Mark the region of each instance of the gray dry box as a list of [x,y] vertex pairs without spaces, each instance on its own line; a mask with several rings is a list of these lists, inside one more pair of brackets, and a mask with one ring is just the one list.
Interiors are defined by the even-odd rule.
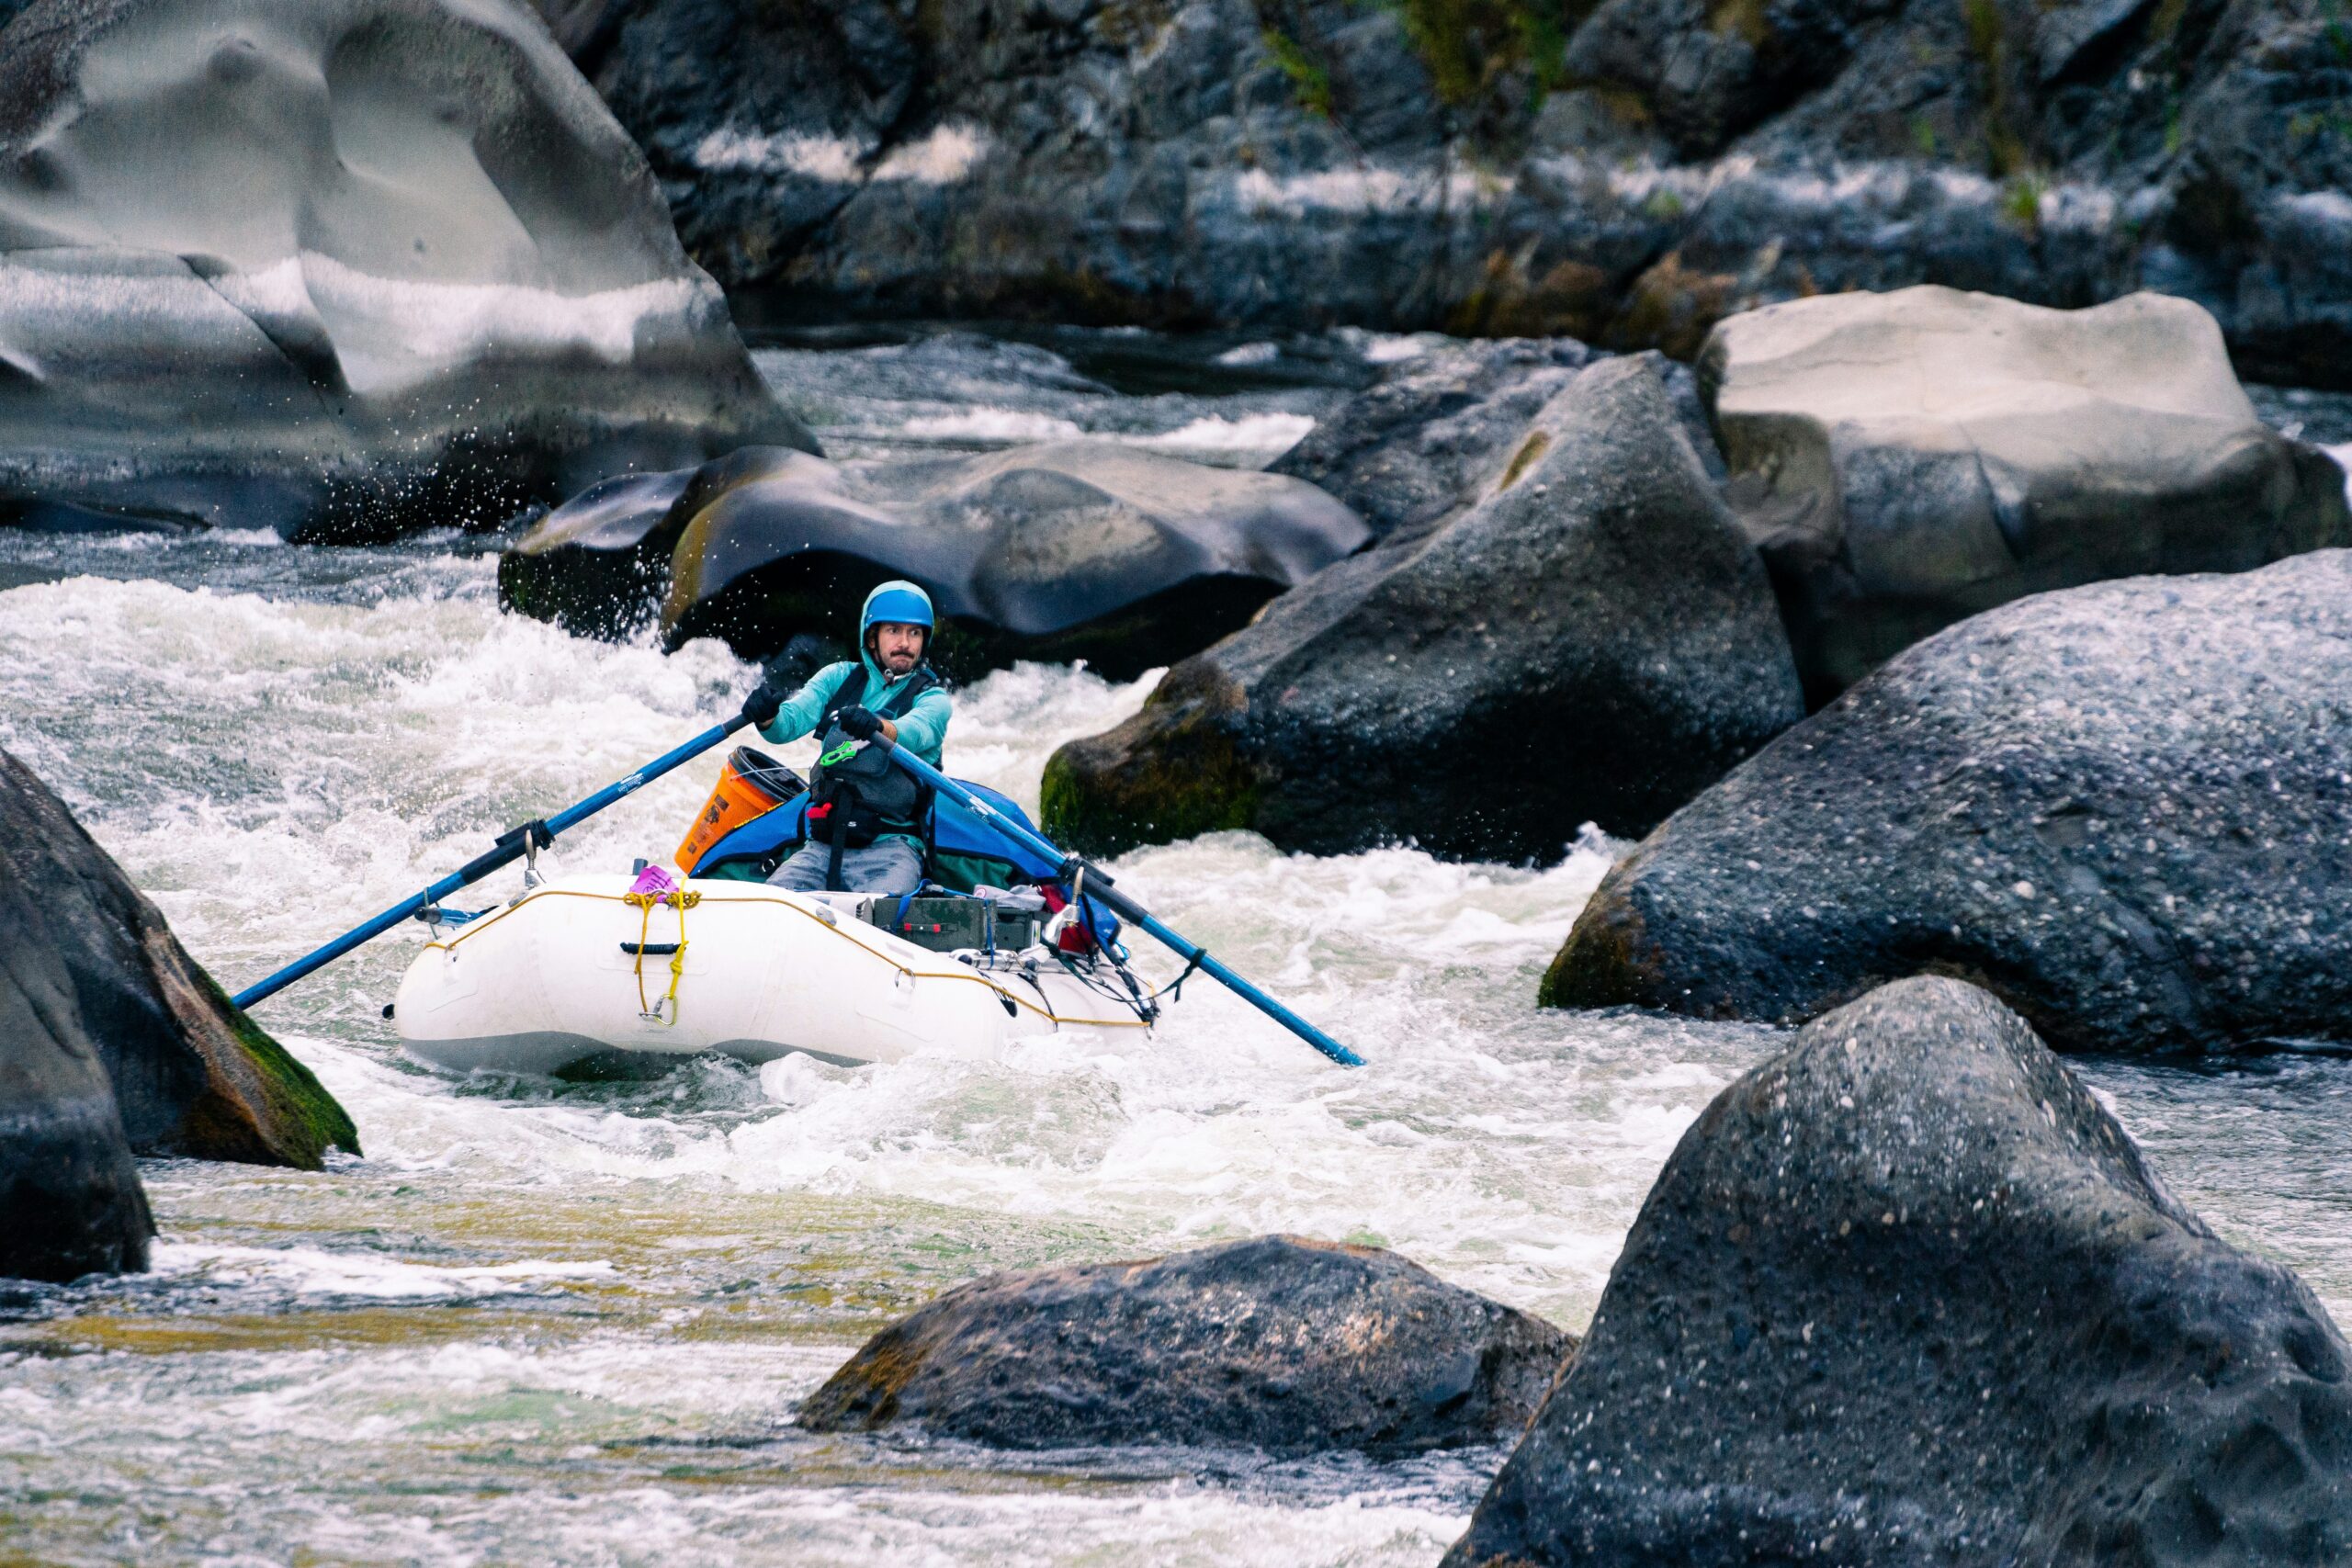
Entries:
[[1038,940],[1039,918],[1028,911],[999,908],[994,901],[970,897],[920,897],[904,901],[903,916],[899,898],[877,896],[867,905],[864,916],[869,923],[925,949],[943,953],[971,949],[1022,950]]

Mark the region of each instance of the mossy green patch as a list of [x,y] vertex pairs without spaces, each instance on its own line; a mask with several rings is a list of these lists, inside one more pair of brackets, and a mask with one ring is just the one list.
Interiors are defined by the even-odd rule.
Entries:
[[1595,7],[1595,0],[1387,0],[1431,75],[1441,99],[1455,108],[1475,105],[1503,79],[1523,73],[1536,99],[1563,82],[1566,44],[1575,26]]
[[230,999],[217,982],[198,965],[194,967],[198,982],[230,1024],[235,1039],[258,1075],[264,1090],[265,1135],[288,1163],[307,1169],[321,1168],[328,1147],[356,1155],[362,1153],[356,1127],[346,1111],[314,1075]]
[[1049,838],[1083,852],[1109,856],[1134,847],[1254,826],[1259,804],[1260,773],[1239,744],[1240,717],[1247,712],[1247,697],[1239,686],[1204,658],[1177,665],[1136,716],[1105,735],[1069,743],[1049,759],[1041,785],[1042,826]]
[[1295,100],[1305,112],[1328,119],[1333,113],[1333,90],[1329,70],[1304,44],[1277,28],[1270,27],[1262,30],[1261,39],[1270,57],[1293,85]]

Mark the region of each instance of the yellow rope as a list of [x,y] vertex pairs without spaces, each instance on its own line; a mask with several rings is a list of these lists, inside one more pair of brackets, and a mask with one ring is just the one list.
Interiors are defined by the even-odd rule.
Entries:
[[[701,893],[675,890],[666,895],[630,892],[623,895],[620,901],[641,909],[640,940],[636,945],[634,970],[640,1007],[640,1017],[673,1028],[678,1021],[677,995],[683,976],[687,942],[684,930],[684,911],[701,902]],[[671,981],[665,997],[648,1007],[642,966],[650,936],[650,911],[658,904],[673,908],[677,913],[679,939],[670,962]]]

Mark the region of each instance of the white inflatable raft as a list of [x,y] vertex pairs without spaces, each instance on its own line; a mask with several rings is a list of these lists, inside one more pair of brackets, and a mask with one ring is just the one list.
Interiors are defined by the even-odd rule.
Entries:
[[551,881],[461,926],[441,925],[403,977],[392,1012],[408,1053],[436,1068],[545,1074],[609,1052],[663,1058],[715,1051],[759,1063],[798,1051],[839,1065],[894,1061],[920,1050],[988,1057],[1012,1038],[1069,1029],[1145,1029],[1149,1010],[1106,961],[1069,957],[1040,944],[1018,952],[933,952],[866,922],[857,896],[797,894],[744,881],[689,879],[671,897],[632,895],[627,875],[584,875]]

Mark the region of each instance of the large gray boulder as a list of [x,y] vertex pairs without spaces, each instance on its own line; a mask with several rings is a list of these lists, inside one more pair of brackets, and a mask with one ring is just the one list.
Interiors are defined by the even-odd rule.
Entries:
[[691,463],[752,440],[814,446],[754,373],[715,284],[684,256],[644,158],[520,0],[39,0],[0,32],[0,515],[25,522],[85,512],[345,537],[420,524],[494,524],[534,499],[554,500],[615,472]]
[[2352,827],[2352,552],[2331,549],[2241,575],[2134,580],[2040,595],[1966,621],[1901,655],[1678,812],[1612,870],[1580,916],[1544,983],[1543,1000],[1563,1006],[1645,1005],[1705,1017],[1800,1022],[1887,981],[1923,972],[1964,975],[2003,998],[2059,1049],[2129,1053],[2217,1050],[2274,1040],[2352,1040],[2352,927],[2342,900]]
[[1571,338],[1449,344],[1391,366],[1377,384],[1341,404],[1267,469],[1314,483],[1351,505],[1383,539],[1416,538],[1476,500],[1517,446],[1542,409],[1596,357],[1592,350]]
[[1219,829],[1253,828],[1286,849],[1334,853],[1407,838],[1442,855],[1556,860],[1583,821],[1639,833],[1802,715],[1796,674],[1760,563],[1716,495],[1651,364],[1627,357],[1591,366],[1555,396],[1482,478],[1478,501],[1443,526],[1343,561],[1272,604],[1253,625],[1171,671],[1135,718],[1105,735],[1067,744],[1048,761],[1042,792],[1046,831],[1100,853]]
[[1852,293],[1793,301],[1732,317],[1716,326],[1701,356],[1700,381],[1731,469],[1730,498],[1771,568],[1810,695],[1823,702],[1904,648],[1949,624],[2025,594],[2143,573],[2248,570],[2309,549],[2352,543],[2343,472],[2320,450],[2283,438],[2261,421],[2237,379],[2212,317],[2189,301],[2140,293],[2097,308],[2067,312],[1924,286],[1883,295]]
[[2170,1195],[2123,1130],[2016,1016],[1971,986],[1919,978],[1883,988],[1807,1026],[1792,1045],[1722,1092],[1685,1135],[1644,1204],[1579,1351],[1445,1560],[1450,1568],[1492,1563],[1779,1564],[2319,1563],[2352,1554],[2352,1393],[2345,1340],[2307,1288],[2289,1269],[2227,1246]]
[[162,915],[35,775],[9,754],[0,751],[0,948],[30,981],[19,982],[38,1026],[23,1035],[25,1013],[7,1036],[35,1058],[95,1062],[92,1078],[107,1095],[105,1122],[137,1153],[319,1168],[328,1148],[359,1149],[351,1120],[313,1075],[237,1008],[178,942]]
[[748,657],[766,657],[800,634],[854,645],[857,608],[875,581],[902,576],[922,583],[946,618],[933,660],[953,674],[968,675],[1020,659],[1083,660],[1116,679],[1185,657],[1247,622],[1269,599],[1365,543],[1369,531],[1349,508],[1301,479],[1205,467],[1105,443],[1062,442],[975,456],[835,464],[792,450],[748,448],[688,473],[620,478],[591,490],[544,519],[501,560],[501,598],[508,606],[599,634],[625,633],[655,619],[666,642],[718,634]]
[[1576,1341],[1549,1324],[1445,1283],[1388,1251],[1273,1235],[1143,1261],[1044,1269],[991,1275],[953,1291],[875,1337],[801,1406],[799,1425],[817,1431],[870,1430],[900,1425],[1013,1449],[1148,1444],[1238,1444],[1285,1454],[1351,1449],[1385,1457],[1498,1440],[1521,1430]]

